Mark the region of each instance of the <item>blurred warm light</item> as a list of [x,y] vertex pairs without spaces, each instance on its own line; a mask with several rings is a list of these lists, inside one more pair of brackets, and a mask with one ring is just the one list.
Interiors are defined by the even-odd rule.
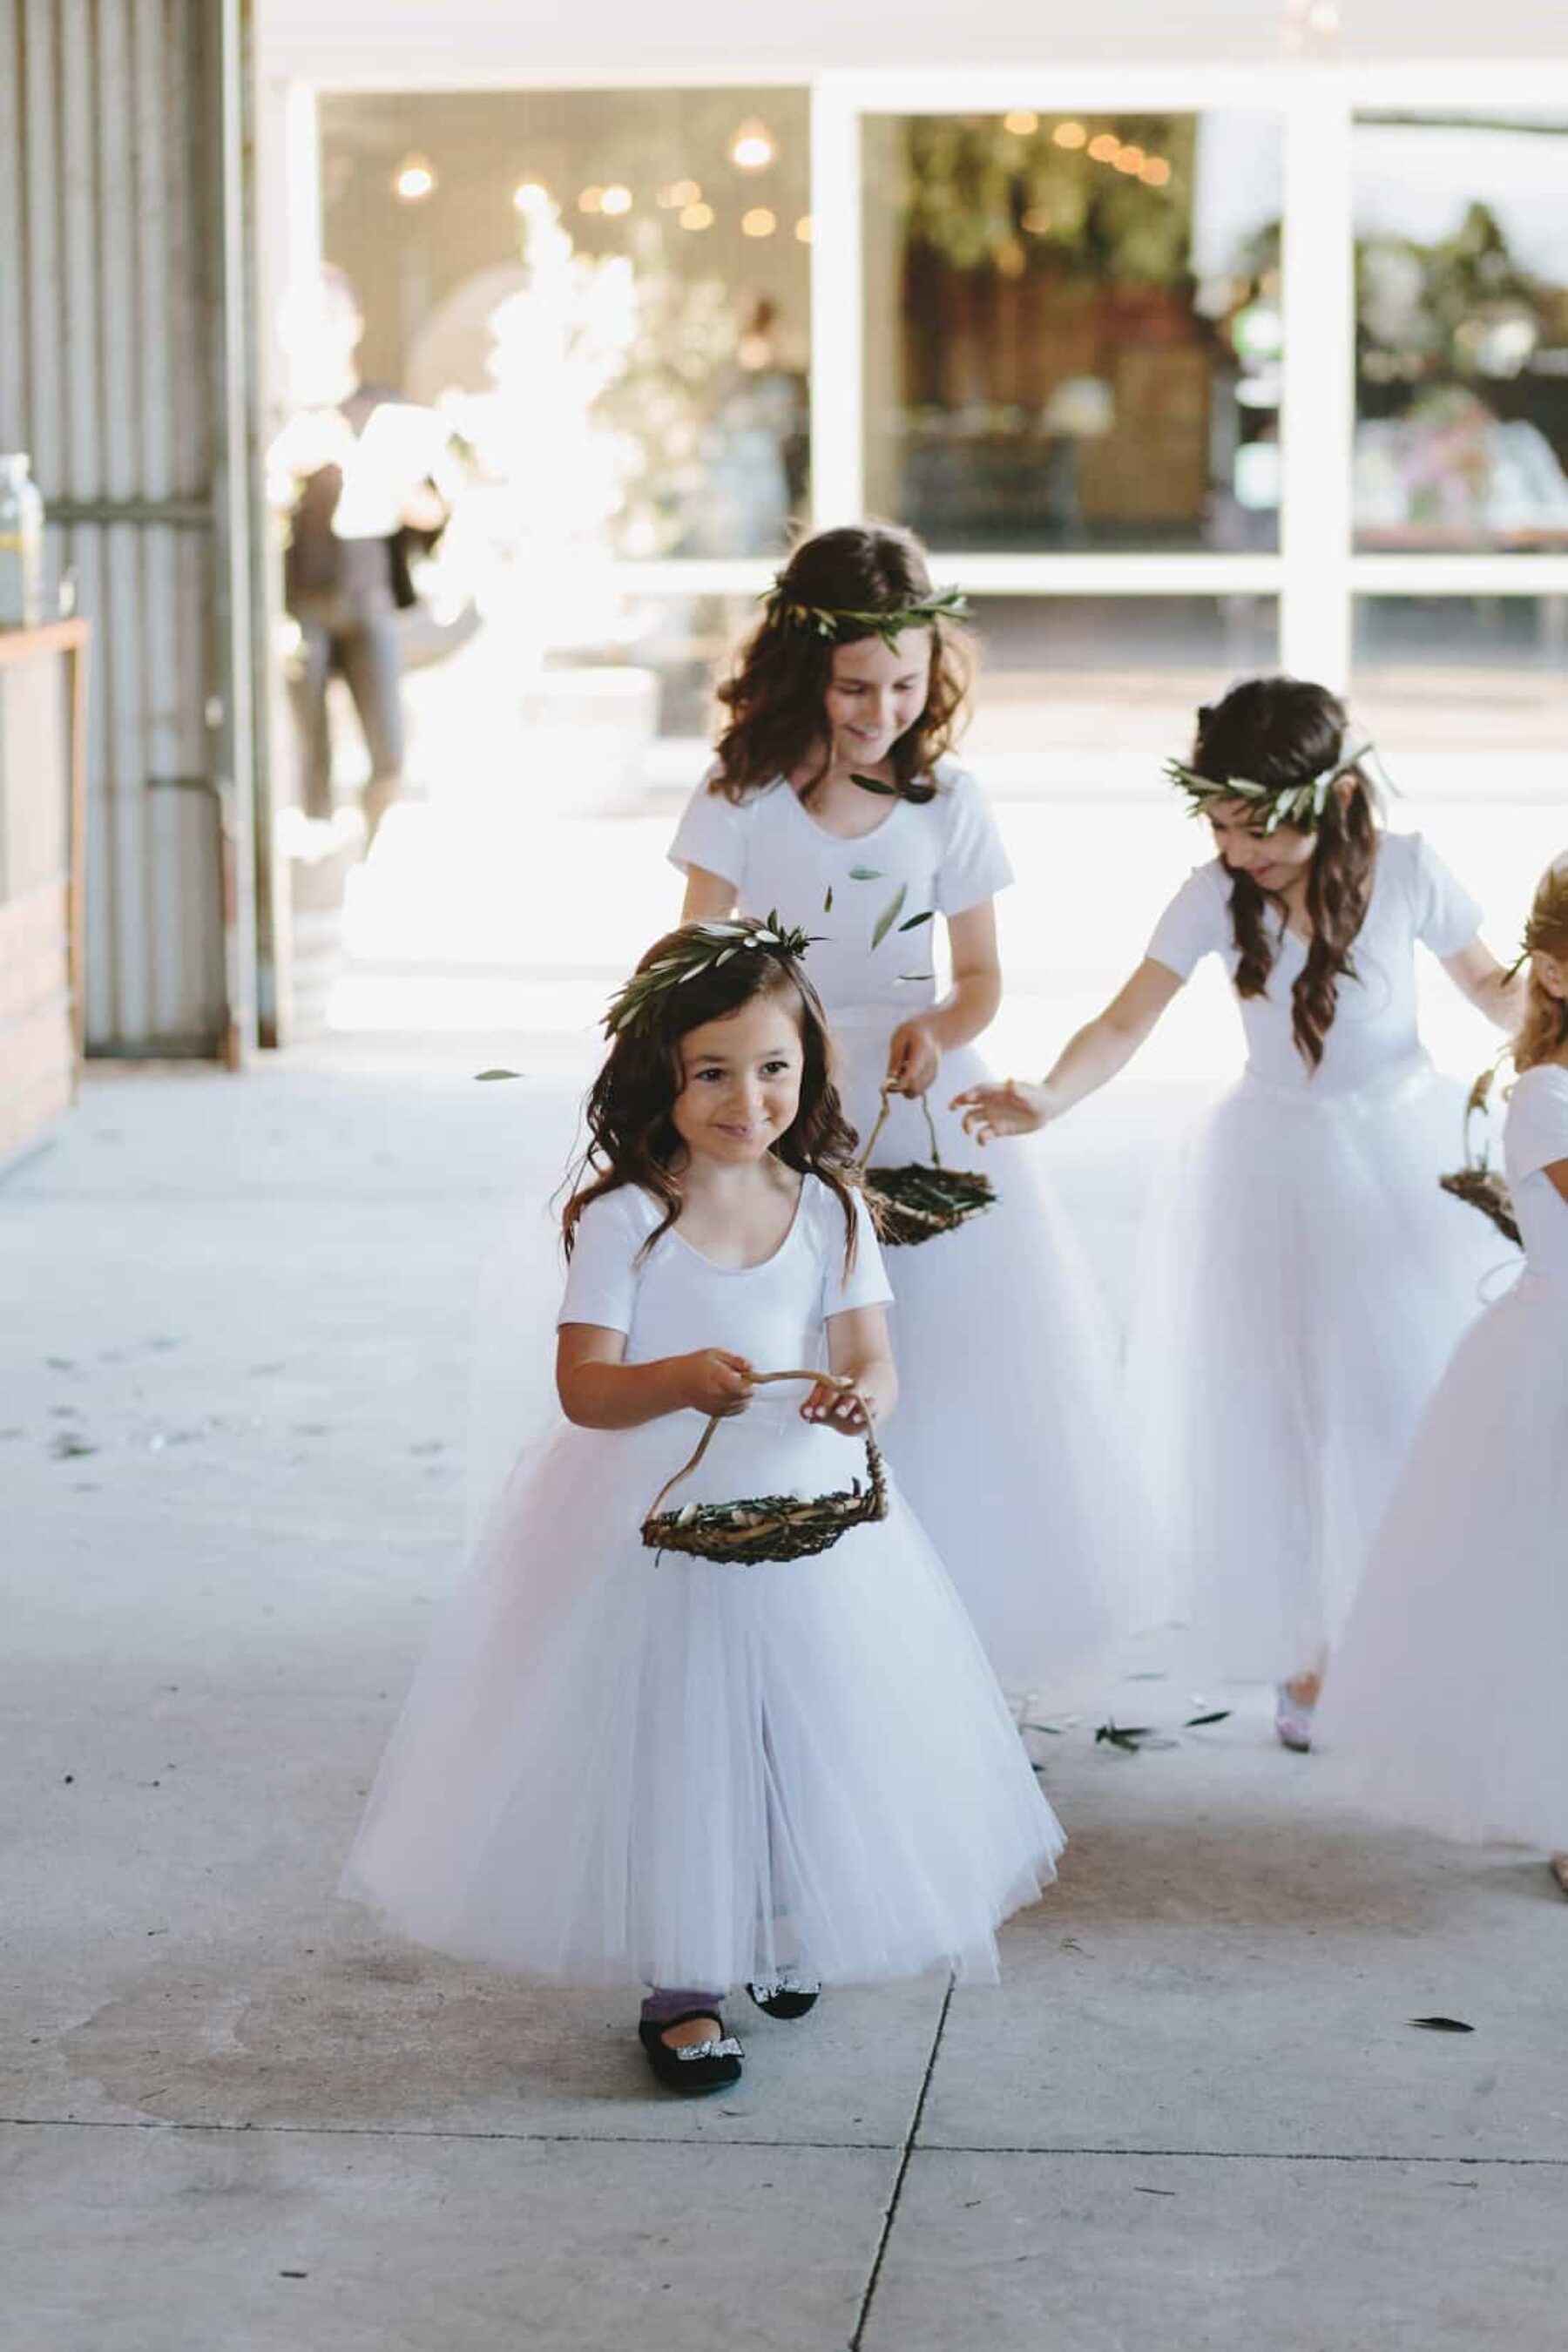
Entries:
[[1133,143],[1122,146],[1113,160],[1115,168],[1125,174],[1133,175],[1140,173],[1145,159],[1144,152]]
[[599,208],[602,214],[612,216],[620,216],[628,214],[633,206],[633,197],[630,190],[622,184],[616,184],[605,187],[602,193]]
[[1150,186],[1163,186],[1168,184],[1171,176],[1171,168],[1168,162],[1159,157],[1146,157],[1140,168],[1140,177]]
[[799,217],[795,223],[795,240],[807,246],[812,242],[814,231],[813,217],[809,213]]
[[734,133],[730,149],[731,161],[740,169],[749,171],[763,170],[773,162],[776,150],[773,140],[765,124],[754,117],[742,121]]
[[434,167],[423,156],[410,155],[399,165],[394,180],[394,190],[398,198],[406,203],[421,202],[433,193],[437,184]]
[[1037,131],[1040,120],[1036,112],[1026,110],[1016,110],[1007,113],[1003,117],[1005,130],[1015,136],[1025,137],[1030,136]]
[[1058,124],[1052,134],[1054,143],[1066,150],[1080,150],[1087,144],[1089,135],[1084,126],[1076,121],[1068,120]]
[[999,275],[1010,279],[1019,278],[1025,274],[1026,260],[1025,250],[1016,239],[1009,239],[997,250],[996,266]]
[[1021,224],[1026,232],[1033,236],[1044,236],[1049,232],[1051,226],[1051,215],[1046,208],[1037,205],[1026,210],[1022,215]]
[[532,179],[523,179],[513,187],[510,200],[514,209],[521,213],[525,211],[537,200],[548,200],[549,191],[542,182]]
[[691,231],[706,230],[713,225],[715,215],[712,206],[701,201],[687,205],[681,210],[679,216],[680,227]]
[[580,192],[577,201],[579,210],[585,215],[596,215],[601,211],[604,194],[604,189],[597,185],[588,185]]
[[742,234],[752,238],[763,238],[774,235],[777,226],[776,215],[768,207],[753,207],[743,213],[741,223]]
[[1102,132],[1089,142],[1088,152],[1090,158],[1100,162],[1113,162],[1121,152],[1121,142],[1114,133]]
[[702,191],[699,182],[687,178],[671,183],[658,192],[656,202],[661,208],[678,210],[701,200]]

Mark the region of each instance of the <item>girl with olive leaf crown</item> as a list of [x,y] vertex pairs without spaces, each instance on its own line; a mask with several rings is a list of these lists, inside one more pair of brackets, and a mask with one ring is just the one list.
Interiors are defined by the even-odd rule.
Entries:
[[[690,798],[669,854],[687,877],[688,919],[770,906],[814,935],[811,964],[839,1046],[845,1108],[865,1147],[878,1122],[883,1086],[895,1088],[873,1159],[879,1167],[930,1161],[929,1109],[947,1166],[974,1165],[946,1097],[986,1074],[973,1042],[994,1017],[1001,993],[993,897],[1013,878],[995,824],[973,778],[946,754],[966,696],[955,593],[934,593],[919,543],[904,530],[869,524],[823,531],[796,547],[720,698],[729,714],[710,772]],[[887,1249],[902,1398],[889,1457],[958,1588],[1008,1695],[1071,1693],[1096,1674],[1134,1612],[1133,1590],[1153,1539],[1116,1431],[1114,1342],[1073,1236],[1034,1170],[1010,1166],[993,1205],[936,1238]],[[939,997],[932,933],[940,916],[951,942],[952,986]]]
[[1169,762],[1173,780],[1211,825],[1217,856],[1194,872],[1161,917],[1142,962],[1111,1004],[1071,1040],[1042,1083],[972,1087],[958,1099],[979,1141],[1043,1128],[1111,1078],[1129,1061],[1204,955],[1220,955],[1231,975],[1247,1043],[1245,1075],[1214,1110],[1157,1213],[1132,1334],[1127,1441],[1141,1450],[1179,1576],[1173,1612],[1194,1624],[1196,1658],[1213,1674],[1277,1682],[1277,1729],[1286,1746],[1306,1748],[1322,1663],[1343,1622],[1420,1412],[1480,1300],[1479,1285],[1499,1255],[1481,1221],[1438,1188],[1459,1128],[1458,1096],[1435,1074],[1417,1035],[1415,949],[1424,943],[1471,1002],[1502,1027],[1512,1026],[1516,990],[1479,936],[1480,910],[1421,836],[1383,831],[1364,761],[1341,703],[1323,687],[1279,676],[1248,680],[1200,713],[1191,763]]

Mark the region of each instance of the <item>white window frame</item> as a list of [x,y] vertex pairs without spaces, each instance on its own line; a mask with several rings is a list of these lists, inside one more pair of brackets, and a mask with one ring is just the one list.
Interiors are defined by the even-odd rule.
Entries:
[[[440,85],[470,88],[742,87],[809,89],[811,152],[811,521],[816,528],[858,516],[864,506],[864,317],[861,128],[867,115],[1004,112],[1026,106],[1043,113],[1193,112],[1233,109],[1275,114],[1281,121],[1284,323],[1280,546],[1274,553],[1166,552],[984,554],[955,547],[932,550],[941,569],[976,594],[1150,598],[1251,593],[1279,598],[1282,666],[1342,688],[1350,682],[1354,603],[1368,595],[1439,597],[1568,595],[1568,553],[1358,553],[1353,550],[1351,472],[1355,409],[1352,140],[1356,115],[1365,111],[1530,108],[1568,113],[1568,65],[1556,62],[1364,66],[1292,62],[1266,67],[1081,65],[1033,62],[1004,67],[826,71],[801,78],[734,64],[703,72],[620,75],[599,62],[574,75],[445,74]],[[284,203],[296,208],[276,236],[296,265],[321,233],[297,208],[320,204],[305,150],[315,135],[315,90],[437,87],[437,78],[387,71],[313,86],[288,83],[289,169]],[[768,560],[672,559],[622,566],[629,593],[752,596],[769,583]]]

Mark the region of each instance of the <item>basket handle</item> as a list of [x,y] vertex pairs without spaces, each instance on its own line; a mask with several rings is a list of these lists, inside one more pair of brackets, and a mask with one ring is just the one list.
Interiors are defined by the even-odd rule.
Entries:
[[[861,1157],[859,1164],[862,1173],[868,1168],[874,1151],[889,1115],[890,1100],[894,1095],[902,1095],[903,1090],[889,1081],[885,1081],[879,1090],[879,1114]],[[929,1091],[917,1098],[926,1120],[931,1144],[932,1165],[941,1170],[942,1166],[934,1122],[930,1107]]]
[[[717,1412],[709,1419],[704,1432],[690,1457],[664,1485],[646,1515],[647,1519],[656,1518],[672,1489],[698,1468],[721,1423],[734,1416]],[[844,1393],[856,1395],[865,1409],[865,1401],[852,1380],[823,1370],[785,1370],[753,1374],[753,1384],[795,1381],[816,1384],[825,1382]],[[867,1425],[868,1431],[871,1420],[868,1410]]]

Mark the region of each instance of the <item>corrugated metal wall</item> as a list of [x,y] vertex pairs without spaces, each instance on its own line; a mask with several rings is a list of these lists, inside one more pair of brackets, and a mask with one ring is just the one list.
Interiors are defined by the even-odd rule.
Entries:
[[[100,1052],[233,1053],[235,1009],[233,834],[232,501],[226,486],[234,394],[226,356],[224,306],[233,257],[226,233],[226,139],[233,140],[225,79],[234,15],[224,0],[0,0],[0,448],[26,448],[49,509],[52,567],[75,575],[78,605],[93,622],[88,864],[88,1042]],[[230,815],[226,893],[223,806]]]

